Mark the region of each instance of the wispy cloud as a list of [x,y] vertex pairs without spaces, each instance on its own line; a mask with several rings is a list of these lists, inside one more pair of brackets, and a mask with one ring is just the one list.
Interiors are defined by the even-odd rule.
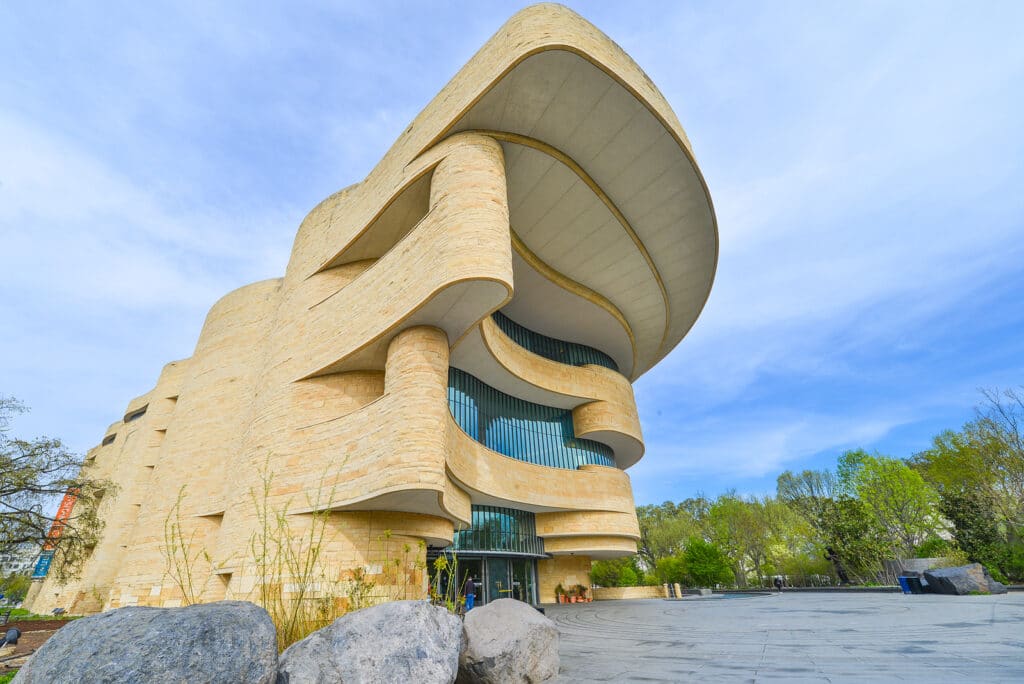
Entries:
[[[932,431],[968,417],[975,387],[1021,382],[1024,345],[1024,128],[1024,52],[1017,35],[1024,13],[1017,4],[902,6],[884,2],[834,6],[783,2],[764,6],[664,2],[637,13],[623,3],[586,3],[577,9],[625,47],[661,88],[685,124],[715,200],[721,233],[721,265],[707,309],[683,343],[636,386],[648,451],[632,474],[639,502],[735,488],[770,492],[778,469],[818,466],[840,450],[858,445],[903,455],[925,444]],[[0,338],[2,392],[18,394],[36,408],[24,431],[59,432],[80,450],[90,446],[131,396],[145,391],[165,361],[189,355],[209,305],[233,287],[281,274],[302,215],[325,196],[363,177],[420,109],[521,3],[380,4],[109,4],[101,14],[86,6],[22,5],[0,13],[0,259],[4,272],[0,315],[10,331]]]

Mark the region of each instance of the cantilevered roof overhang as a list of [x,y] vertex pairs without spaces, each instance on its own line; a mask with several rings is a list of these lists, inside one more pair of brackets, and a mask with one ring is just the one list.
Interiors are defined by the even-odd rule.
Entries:
[[[629,56],[598,29],[562,5],[541,4],[519,11],[487,42],[411,123],[366,180],[323,201],[307,218],[299,234],[289,272],[298,267],[300,279],[357,258],[375,258],[411,228],[411,218],[421,212],[428,188],[423,162],[446,139],[472,131],[496,139],[504,153],[513,256],[514,293],[501,307],[516,322],[541,334],[593,346],[612,356],[625,376],[634,380],[668,354],[694,324],[710,293],[717,263],[718,235],[711,199],[680,123],[660,92]],[[433,320],[448,303],[431,301],[417,311],[415,320]],[[321,373],[372,362],[356,360],[312,370]],[[462,331],[449,331],[456,363]],[[381,211],[380,194],[393,197]]]
[[[522,324],[553,337],[606,347],[629,377],[636,378],[664,357],[688,332],[708,299],[717,263],[718,237],[712,201],[679,122],[653,84],[621,49],[563,6],[540,5],[521,11],[488,43],[455,80],[482,60],[490,61],[497,45],[507,46],[529,24],[547,19],[554,29],[544,42],[516,54],[506,52],[504,69],[484,85],[432,142],[463,131],[478,131],[502,142],[506,158],[511,228],[521,242],[519,255],[530,255],[568,282],[584,286],[577,294],[583,299],[596,292],[622,314],[626,328],[612,316],[582,305],[558,312],[556,300],[544,297],[544,306],[514,300],[506,309]],[[623,360],[620,347],[630,336],[634,359]],[[572,21],[552,21],[552,14],[572,14]],[[517,298],[529,298],[529,293],[520,288],[517,271]],[[602,335],[609,341],[604,345],[593,344]],[[568,25],[577,30],[553,35]],[[567,308],[574,300],[562,298]]]

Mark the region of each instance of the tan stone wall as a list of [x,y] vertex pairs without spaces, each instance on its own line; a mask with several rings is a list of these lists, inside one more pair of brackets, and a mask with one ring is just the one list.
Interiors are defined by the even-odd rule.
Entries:
[[555,589],[560,583],[567,591],[578,584],[590,588],[590,578],[591,558],[587,556],[575,556],[556,556],[550,559],[538,561],[538,596],[541,603],[555,603]]
[[641,586],[637,587],[617,587],[597,588],[593,590],[593,596],[594,600],[621,600],[644,599],[660,599],[668,597],[668,592],[664,586]]

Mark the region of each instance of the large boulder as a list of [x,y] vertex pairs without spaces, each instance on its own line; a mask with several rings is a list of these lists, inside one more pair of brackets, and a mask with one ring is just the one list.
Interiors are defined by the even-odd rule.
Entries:
[[930,570],[925,572],[924,577],[927,581],[929,590],[934,593],[956,595],[979,594],[999,594],[1006,593],[1006,587],[992,578],[984,567],[979,562],[970,565]]
[[275,680],[278,659],[275,627],[265,609],[245,601],[223,601],[180,608],[127,607],[73,621],[58,630],[21,668],[13,681],[19,684],[49,684],[162,682],[167,684],[189,682],[269,684]]
[[554,623],[528,604],[512,599],[500,599],[467,612],[464,625],[466,644],[459,662],[458,683],[475,683],[498,684],[526,683],[533,684],[550,680],[557,676],[559,669],[559,634]]
[[414,682],[420,684],[443,683],[450,684],[455,681],[463,638],[461,621],[444,608],[432,605],[426,601],[397,601],[363,609],[346,615],[288,648],[281,655],[278,670],[278,684]]

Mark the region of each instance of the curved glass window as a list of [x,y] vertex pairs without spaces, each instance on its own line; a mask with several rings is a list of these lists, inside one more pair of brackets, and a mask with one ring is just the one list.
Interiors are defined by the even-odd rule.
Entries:
[[515,509],[472,505],[472,525],[470,529],[456,532],[451,548],[461,551],[492,551],[540,555],[544,554],[543,541],[536,536],[535,518],[534,513]]
[[575,438],[571,410],[535,404],[503,393],[465,372],[455,368],[450,368],[448,394],[450,411],[458,425],[471,437],[493,450],[510,457],[535,464],[568,469],[575,469],[582,465],[591,464],[614,466],[613,450],[606,445],[592,440]]
[[495,312],[491,315],[494,321],[503,332],[520,346],[540,356],[563,364],[579,366],[589,364],[599,365],[616,371],[620,370],[610,356],[598,350],[588,346],[547,337],[528,329],[513,321],[500,312]]

